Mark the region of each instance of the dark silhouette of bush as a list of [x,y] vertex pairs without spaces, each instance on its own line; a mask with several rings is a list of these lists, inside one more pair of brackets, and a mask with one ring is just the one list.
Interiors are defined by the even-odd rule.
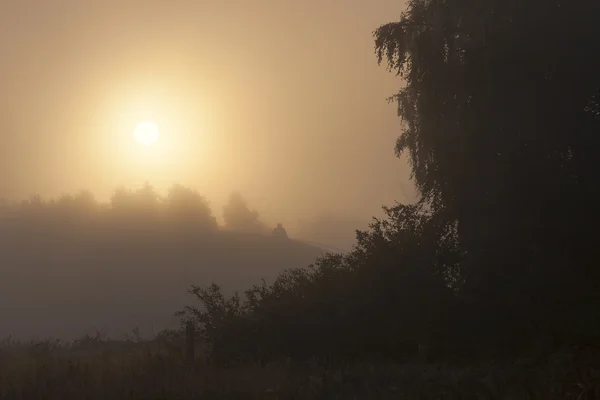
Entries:
[[398,205],[387,209],[387,220],[375,220],[368,231],[359,232],[354,250],[348,254],[327,254],[308,268],[289,270],[282,273],[271,286],[264,283],[247,290],[243,300],[238,294],[226,299],[216,284],[206,288],[195,286],[190,290],[201,303],[200,307],[190,306],[177,314],[186,322],[193,320],[211,350],[211,358],[216,362],[228,362],[247,359],[265,359],[288,356],[298,359],[315,356],[332,359],[383,358],[398,358],[414,353],[422,340],[437,340],[444,320],[453,303],[453,288],[442,272],[454,269],[454,260],[457,256],[453,238],[444,238],[432,216],[423,210],[420,205]]
[[[297,358],[311,355],[339,358],[390,355],[398,357],[419,347],[466,354],[487,351],[507,355],[535,341],[548,339],[550,343],[596,341],[600,336],[600,271],[595,264],[600,256],[594,233],[599,223],[597,156],[600,149],[600,41],[600,2],[485,0],[480,2],[411,0],[400,21],[381,26],[374,33],[377,58],[407,82],[391,100],[396,100],[404,125],[395,147],[397,155],[407,153],[413,180],[421,197],[416,205],[399,205],[386,210],[388,219],[375,221],[367,231],[357,233],[357,246],[347,255],[326,255],[309,268],[283,273],[275,283],[248,289],[245,302],[236,297],[214,302],[221,295],[216,285],[209,292],[196,287],[192,291],[202,303],[221,304],[204,309],[189,308],[182,316],[193,319],[200,327],[216,318],[222,322],[204,338],[212,345],[211,356],[221,361],[247,357],[291,356]],[[239,221],[258,219],[242,205]]]

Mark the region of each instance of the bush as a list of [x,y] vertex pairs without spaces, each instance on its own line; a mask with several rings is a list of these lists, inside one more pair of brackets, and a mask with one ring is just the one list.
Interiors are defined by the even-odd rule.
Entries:
[[453,283],[459,271],[452,272],[459,255],[451,234],[439,230],[440,224],[420,205],[398,205],[392,208],[386,208],[387,220],[374,220],[367,232],[357,232],[357,244],[349,254],[327,254],[307,268],[288,270],[282,273],[271,286],[263,282],[246,291],[243,299],[238,293],[227,299],[216,284],[203,288],[194,285],[190,291],[201,303],[201,307],[189,306],[178,313],[185,323],[192,321],[208,345],[211,360],[218,363],[227,363],[252,359],[265,360],[282,357],[305,360],[313,356],[332,360],[401,358],[416,352],[420,343],[439,340],[446,316],[454,303]]

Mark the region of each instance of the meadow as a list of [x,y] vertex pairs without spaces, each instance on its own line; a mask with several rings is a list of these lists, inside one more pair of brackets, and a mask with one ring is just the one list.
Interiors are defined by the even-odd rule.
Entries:
[[111,340],[100,335],[88,336],[73,342],[48,341],[23,343],[5,340],[0,347],[0,398],[16,400],[35,399],[116,399],[316,399],[549,399],[594,399],[600,396],[600,367],[597,363],[600,349],[586,348],[567,348],[550,352],[541,347],[513,360],[490,357],[484,359],[429,362],[418,357],[394,363],[374,362],[328,364],[312,358],[307,363],[295,363],[287,359],[266,363],[246,363],[226,367],[209,365],[200,347],[193,363],[184,357],[185,342],[182,336],[172,332],[150,341],[140,341],[133,335],[126,340]]

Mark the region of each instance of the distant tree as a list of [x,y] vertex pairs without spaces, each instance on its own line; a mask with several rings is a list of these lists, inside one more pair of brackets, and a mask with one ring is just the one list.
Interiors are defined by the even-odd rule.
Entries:
[[131,196],[128,190],[123,186],[118,186],[114,191],[111,197],[110,202],[111,206],[113,210],[123,210],[129,207],[131,202],[130,200]]
[[97,209],[98,203],[94,196],[91,192],[87,190],[83,190],[76,195],[74,199],[77,209],[81,210],[85,212],[91,211]]
[[149,209],[157,207],[160,197],[153,187],[149,183],[145,183],[145,185],[137,190],[131,191],[122,186],[116,189],[111,198],[111,204],[113,208],[125,210],[134,209],[140,210],[148,207]]
[[276,228],[274,228],[272,234],[274,237],[286,239],[288,238],[287,232],[281,223],[278,223]]
[[144,229],[150,225],[156,225],[161,212],[161,198],[154,188],[148,182],[144,186],[136,190],[131,191],[121,187],[117,188],[110,200],[112,215],[117,218],[114,222],[125,224],[128,228],[137,229]]
[[466,256],[463,265],[465,292],[505,307],[512,303],[515,313],[526,313],[528,318],[547,319],[555,309],[567,310],[571,301],[582,304],[589,300],[600,280],[600,273],[594,262],[600,256],[597,245],[590,234],[600,222],[598,208],[600,177],[597,173],[597,155],[600,149],[600,41],[600,3],[596,1],[497,0],[467,1],[410,0],[400,21],[384,25],[374,32],[378,62],[387,59],[388,67],[403,77],[406,83],[394,97],[405,125],[396,145],[397,154],[408,153],[414,181],[423,199],[448,225],[455,225]]
[[265,234],[269,232],[269,228],[259,220],[259,213],[256,211],[249,208],[246,200],[239,192],[233,192],[230,196],[227,204],[223,208],[223,216],[226,228],[241,231]]
[[39,195],[33,195],[30,199],[25,201],[21,202],[19,209],[19,214],[26,217],[35,218],[42,218],[46,216],[46,214],[48,203]]
[[56,200],[51,203],[57,218],[66,219],[82,219],[91,217],[98,209],[98,205],[92,193],[88,191],[82,191],[75,196],[69,195],[65,195]]
[[175,185],[170,188],[164,201],[167,213],[167,218],[171,221],[181,225],[211,230],[217,229],[217,222],[214,216],[207,200],[195,191],[184,187],[180,185]]
[[135,205],[141,209],[149,211],[155,211],[158,207],[161,199],[160,196],[154,188],[147,181],[143,187],[133,192],[133,198]]

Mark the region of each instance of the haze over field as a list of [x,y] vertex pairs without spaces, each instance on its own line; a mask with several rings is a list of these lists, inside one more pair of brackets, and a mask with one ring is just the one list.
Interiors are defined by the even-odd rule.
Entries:
[[0,207],[0,292],[3,300],[0,309],[0,337],[33,338],[55,337],[71,339],[98,331],[119,338],[135,328],[146,337],[179,325],[179,319],[172,314],[190,297],[187,292],[191,285],[218,283],[226,293],[243,292],[263,279],[270,283],[285,269],[306,267],[325,253],[325,249],[289,239],[283,226],[274,230],[260,221],[258,213],[250,209],[242,195],[233,193],[223,210],[224,225],[219,226],[208,202],[195,192],[181,186],[172,186],[166,196],[158,196],[150,185],[134,190],[118,189],[107,204],[97,203],[88,192],[49,201],[36,198],[20,204]]

